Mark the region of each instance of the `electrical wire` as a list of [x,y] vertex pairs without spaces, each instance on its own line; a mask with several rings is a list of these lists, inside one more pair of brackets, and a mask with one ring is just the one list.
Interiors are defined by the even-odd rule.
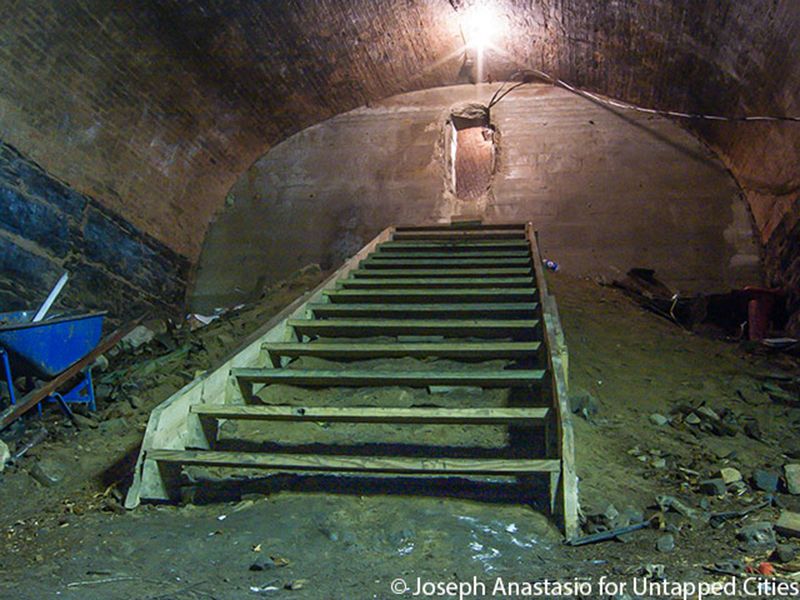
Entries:
[[[512,74],[511,80],[520,75],[526,76],[523,80],[504,91],[505,81],[493,96],[488,106],[490,108],[503,99],[507,94],[521,86],[530,83],[536,79],[543,79],[555,86],[561,87],[581,97],[613,107],[625,110],[631,110],[643,113],[677,118],[729,122],[800,122],[800,116],[751,116],[733,117],[696,113],[690,113],[668,110],[662,110],[642,107],[635,104],[609,99],[576,87],[558,78],[536,69],[526,69]],[[529,78],[532,74],[535,79]]]

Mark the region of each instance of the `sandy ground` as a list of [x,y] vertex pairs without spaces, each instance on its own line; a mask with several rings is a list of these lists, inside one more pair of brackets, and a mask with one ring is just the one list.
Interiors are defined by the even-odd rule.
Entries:
[[[606,598],[597,585],[602,574],[628,584],[649,565],[662,565],[669,580],[712,581],[720,578],[703,568],[721,559],[763,560],[772,548],[747,548],[735,536],[742,524],[775,520],[780,509],[768,507],[714,529],[703,521],[668,512],[660,520],[663,531],[643,530],[619,540],[574,549],[563,545],[558,531],[545,515],[491,484],[474,487],[462,482],[379,481],[340,485],[330,478],[282,478],[250,489],[243,485],[238,498],[181,506],[143,506],[128,513],[119,507],[149,411],[185,382],[204,361],[211,363],[252,329],[252,322],[273,313],[312,281],[288,287],[229,321],[201,330],[204,343],[185,360],[146,375],[133,375],[141,405],[122,409],[122,400],[102,406],[99,427],[78,430],[48,421],[53,436],[0,476],[0,598],[124,599],[392,598],[391,582],[402,577],[413,590],[417,581],[473,583],[474,597],[529,597],[533,595],[491,593],[497,581],[578,580],[593,586],[590,593],[571,597]],[[572,396],[593,396],[597,414],[574,418],[582,507],[586,515],[605,511],[610,502],[618,510],[656,514],[656,495],[676,495],[690,507],[713,512],[757,506],[765,494],[747,487],[718,498],[698,494],[698,483],[725,467],[736,467],[747,481],[755,468],[781,469],[800,449],[797,439],[798,409],[773,402],[763,388],[766,373],[800,374],[796,361],[747,351],[739,344],[698,337],[637,307],[616,290],[555,274],[550,289],[556,294],[569,347]],[[705,405],[737,425],[726,435],[674,418],[672,424],[657,426],[649,420],[652,413],[683,415]],[[38,461],[53,457],[67,468],[63,482],[44,488],[29,475]],[[670,531],[676,544],[672,552],[659,552],[655,542]],[[777,500],[789,509],[800,509],[800,497],[780,492]],[[491,429],[474,440],[486,444],[503,439],[502,433]],[[745,434],[745,423],[758,423],[759,440]],[[436,440],[436,432],[422,430],[419,441]],[[416,403],[414,391],[398,390],[408,395],[402,402]],[[673,597],[630,593],[629,597]],[[265,570],[251,570],[259,562]]]

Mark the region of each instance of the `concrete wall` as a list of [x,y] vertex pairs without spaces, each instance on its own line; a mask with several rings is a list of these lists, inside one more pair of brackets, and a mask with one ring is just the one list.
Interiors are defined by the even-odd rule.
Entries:
[[71,280],[60,296],[56,308],[88,308],[109,310],[112,318],[134,317],[150,309],[174,311],[183,304],[188,268],[188,262],[159,242],[101,206],[95,199],[79,193],[50,175],[12,147],[0,141],[0,312],[38,306],[65,269],[71,273]]
[[551,86],[527,86],[512,93],[492,110],[492,122],[499,130],[499,162],[491,197],[479,202],[459,202],[446,194],[443,149],[444,122],[452,105],[466,101],[488,102],[497,85],[438,88],[398,96],[341,115],[300,132],[269,151],[240,178],[206,237],[192,302],[198,309],[242,300],[262,285],[281,278],[308,262],[318,262],[325,268],[335,267],[388,224],[434,222],[458,214],[478,213],[488,221],[534,221],[540,231],[545,255],[559,262],[566,271],[581,275],[619,275],[634,266],[652,267],[669,283],[683,291],[718,290],[746,283],[759,283],[761,276],[750,216],[733,179],[709,150],[672,122],[635,113],[621,115]]

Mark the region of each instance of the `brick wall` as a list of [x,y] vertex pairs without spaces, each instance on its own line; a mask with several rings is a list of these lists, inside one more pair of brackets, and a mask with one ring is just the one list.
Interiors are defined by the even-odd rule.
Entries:
[[61,295],[57,307],[103,309],[110,311],[112,319],[136,316],[145,310],[174,311],[182,307],[189,264],[187,260],[121,218],[112,214],[91,197],[81,194],[54,178],[11,146],[0,141],[0,311],[39,306],[64,269],[70,273],[71,279]]

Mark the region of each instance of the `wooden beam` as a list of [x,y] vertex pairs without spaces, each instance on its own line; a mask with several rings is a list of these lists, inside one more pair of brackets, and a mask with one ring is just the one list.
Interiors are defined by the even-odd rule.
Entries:
[[414,256],[385,259],[372,254],[368,259],[362,261],[359,266],[362,269],[407,269],[412,268],[441,269],[493,267],[529,267],[531,258],[520,257],[508,258],[445,258],[418,256]]
[[489,317],[502,319],[511,317],[522,318],[535,316],[539,303],[533,302],[508,303],[478,303],[474,304],[464,303],[449,304],[445,303],[431,304],[380,304],[376,303],[356,304],[321,303],[309,304],[308,308],[316,318],[357,317],[367,318],[374,317],[402,318],[407,319],[432,318],[443,319]]
[[452,223],[421,225],[413,225],[399,226],[395,228],[395,232],[436,231],[471,231],[494,230],[524,230],[526,223],[489,223],[485,224],[481,223],[456,223]]
[[454,288],[513,287],[533,286],[533,280],[530,276],[524,277],[480,277],[464,279],[442,278],[398,278],[376,279],[353,279],[349,278],[338,281],[338,287],[348,289],[404,289]]
[[377,302],[386,303],[395,302],[404,303],[417,302],[426,303],[431,301],[476,303],[477,302],[529,302],[535,299],[537,295],[536,288],[504,288],[498,289],[488,288],[466,289],[455,290],[327,290],[323,293],[333,302]]
[[454,343],[439,342],[409,343],[331,343],[323,342],[301,343],[265,343],[262,348],[271,354],[288,357],[311,356],[330,359],[355,359],[419,357],[456,358],[479,360],[488,360],[501,358],[518,359],[537,355],[541,348],[541,343],[537,341],[529,342],[476,342]]
[[413,241],[436,240],[460,241],[467,240],[471,241],[476,240],[488,241],[495,240],[520,239],[525,239],[525,232],[520,230],[497,230],[486,229],[482,230],[466,230],[460,231],[456,230],[444,231],[410,232],[396,232],[393,238],[396,241],[405,241],[409,240]]
[[[383,260],[408,259],[418,258],[423,259],[434,259],[436,258],[453,259],[454,255],[450,252],[433,250],[420,250],[413,252],[394,252],[390,251],[376,252],[369,254],[369,260],[379,261]],[[530,255],[529,251],[523,250],[508,250],[494,251],[477,249],[473,251],[466,251],[458,253],[457,257],[461,260],[469,258],[502,259],[527,259],[529,265],[530,260]]]
[[524,387],[538,385],[544,377],[545,371],[528,369],[501,370],[475,369],[468,371],[385,371],[358,369],[324,370],[320,369],[290,369],[236,368],[231,370],[231,375],[240,381],[250,385],[258,383],[269,384],[281,383],[291,385],[325,387],[405,386],[416,387],[425,387],[433,385],[496,387]]
[[530,266],[522,267],[500,268],[472,268],[450,269],[378,269],[359,269],[350,273],[350,277],[359,279],[388,278],[394,277],[399,278],[428,277],[451,278],[455,280],[477,276],[484,277],[530,276],[532,272]]
[[384,319],[293,319],[288,322],[288,326],[292,327],[301,335],[330,337],[334,336],[363,337],[386,335],[454,335],[461,337],[477,336],[500,337],[532,337],[537,331],[540,322],[535,319],[495,320],[478,320],[460,319],[438,320]]
[[459,240],[455,241],[445,240],[403,241],[388,241],[383,243],[379,246],[379,250],[390,250],[401,251],[423,249],[428,249],[447,250],[453,252],[458,252],[465,249],[472,249],[476,248],[487,249],[523,249],[528,247],[528,242],[524,239],[517,240]]
[[147,451],[147,458],[154,461],[193,465],[265,469],[276,471],[360,472],[417,474],[450,476],[465,475],[509,475],[551,472],[560,468],[559,460],[513,459],[410,458],[402,457],[342,456],[294,454],[257,454],[259,453],[152,449]]
[[549,408],[449,408],[427,407],[423,408],[345,407],[279,406],[260,405],[256,406],[207,405],[193,405],[190,409],[192,413],[204,418],[269,421],[320,422],[386,423],[409,424],[450,424],[483,425],[501,424],[510,425],[541,424],[547,416]]

